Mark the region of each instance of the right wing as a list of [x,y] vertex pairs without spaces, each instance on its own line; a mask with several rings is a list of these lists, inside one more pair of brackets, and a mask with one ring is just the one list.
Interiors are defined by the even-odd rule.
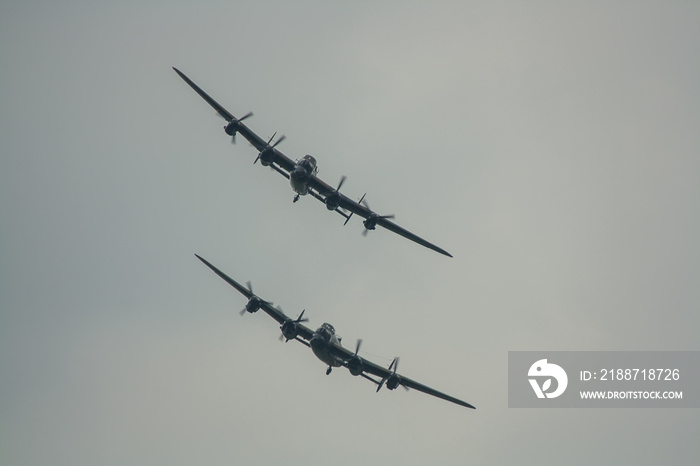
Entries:
[[[260,152],[269,148],[274,154],[274,162],[287,172],[294,170],[295,162],[276,149],[269,146],[270,141],[266,141],[251,130],[242,122],[235,117],[191,80],[174,66],[174,71],[194,90],[222,116],[229,123],[233,121],[237,122],[236,131],[246,139]],[[284,171],[276,170],[284,176],[289,177]],[[276,169],[279,167],[272,166]]]
[[[231,278],[199,255],[195,254],[195,256],[221,278],[236,289],[248,299],[257,298],[260,300],[260,308],[280,324],[283,325],[287,322],[291,322],[294,320],[287,316],[278,308],[273,307],[272,303],[263,300],[255,295],[250,289],[243,286]],[[296,323],[297,335],[307,341],[311,339],[313,335],[313,331],[301,323]],[[304,343],[304,341],[298,340]]]

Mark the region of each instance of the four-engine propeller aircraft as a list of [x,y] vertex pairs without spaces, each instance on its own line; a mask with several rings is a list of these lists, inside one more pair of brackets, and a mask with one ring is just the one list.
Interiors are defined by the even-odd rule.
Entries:
[[328,210],[337,212],[345,218],[345,225],[354,214],[365,219],[363,223],[365,227],[363,234],[375,229],[377,225],[381,226],[421,245],[447,256],[452,257],[448,252],[390,221],[395,216],[391,215],[380,215],[372,211],[364,200],[365,194],[357,202],[339,192],[345,180],[345,176],[341,177],[337,187],[332,187],[316,177],[318,170],[316,159],[312,155],[307,155],[297,161],[292,160],[276,148],[286,137],[282,136],[273,143],[274,134],[269,140],[265,140],[248,128],[242,121],[252,116],[252,112],[247,114],[240,118],[235,117],[174,66],[174,71],[205,100],[228,122],[223,128],[235,143],[236,134],[240,134],[254,146],[259,152],[253,164],[260,161],[261,165],[270,167],[288,179],[295,193],[294,202],[298,200],[300,195],[310,194],[317,199],[325,204]]
[[195,254],[195,256],[224,280],[245,296],[248,301],[240,314],[256,312],[261,309],[280,324],[281,335],[280,339],[285,341],[296,340],[309,347],[318,358],[329,366],[325,374],[330,374],[333,367],[346,367],[354,377],[359,375],[371,381],[377,385],[377,392],[385,385],[390,391],[402,386],[407,389],[412,388],[425,393],[457,404],[469,408],[476,409],[473,405],[433,389],[397,373],[399,358],[394,358],[389,367],[385,368],[363,358],[358,355],[362,340],[358,340],[354,352],[341,346],[340,338],[331,324],[325,323],[315,331],[302,324],[309,320],[303,317],[304,311],[295,319],[286,316],[279,307],[273,307],[271,302],[266,301],[255,295],[249,281],[246,288],[228,276],[206,260]]

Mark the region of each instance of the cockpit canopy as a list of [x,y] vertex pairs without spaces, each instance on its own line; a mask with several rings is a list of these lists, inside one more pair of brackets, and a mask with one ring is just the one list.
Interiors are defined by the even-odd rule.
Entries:
[[323,323],[316,331],[315,333],[323,337],[324,339],[329,340],[335,335],[335,330],[333,326],[331,324],[327,323]]
[[321,329],[325,329],[329,331],[331,334],[335,334],[335,330],[333,326],[331,324],[327,323],[323,323],[322,326],[316,331],[321,331]]
[[309,155],[305,155],[302,159],[298,161],[298,165],[302,167],[307,173],[311,174],[315,174],[317,171],[317,164],[316,160],[313,156]]
[[317,162],[315,158],[311,155],[307,154],[302,159],[302,160],[306,160],[310,163],[315,167],[317,166]]

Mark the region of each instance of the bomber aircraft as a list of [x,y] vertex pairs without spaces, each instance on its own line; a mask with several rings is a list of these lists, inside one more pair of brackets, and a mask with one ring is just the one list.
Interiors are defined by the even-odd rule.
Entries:
[[253,163],[260,161],[261,165],[270,167],[289,180],[295,193],[294,202],[298,200],[300,196],[309,194],[325,204],[328,210],[337,212],[346,219],[345,225],[354,213],[365,219],[363,235],[374,229],[379,225],[421,245],[447,256],[452,257],[450,253],[392,222],[393,215],[380,215],[371,210],[363,195],[359,201],[355,201],[341,193],[340,189],[345,181],[345,176],[341,177],[337,187],[330,186],[317,177],[318,169],[316,159],[308,154],[295,162],[276,148],[286,137],[282,136],[273,143],[276,133],[266,141],[247,127],[242,121],[252,116],[252,111],[240,118],[235,117],[174,66],[173,70],[227,121],[224,129],[234,143],[237,133],[247,139],[259,152]]
[[328,323],[324,323],[315,331],[302,324],[309,320],[303,317],[305,310],[295,319],[286,316],[279,307],[273,307],[272,303],[261,298],[254,294],[250,282],[244,287],[203,258],[195,254],[195,256],[225,281],[246,297],[248,301],[241,311],[241,315],[256,312],[261,309],[279,323],[281,332],[280,341],[295,340],[310,348],[315,355],[328,366],[325,374],[329,375],[334,367],[346,367],[352,375],[364,377],[377,385],[377,392],[385,385],[390,391],[402,386],[407,389],[411,388],[456,404],[469,408],[476,409],[473,405],[429,387],[397,373],[399,358],[395,357],[387,369],[359,356],[359,351],[362,340],[358,340],[354,352],[341,346],[341,337],[337,335],[333,326]]

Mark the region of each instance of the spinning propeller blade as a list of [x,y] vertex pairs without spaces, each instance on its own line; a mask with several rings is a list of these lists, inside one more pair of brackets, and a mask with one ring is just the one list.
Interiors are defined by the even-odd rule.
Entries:
[[270,138],[267,143],[267,147],[261,151],[259,153],[254,162],[254,165],[259,160],[263,152],[274,149],[277,145],[283,141],[286,137],[287,136],[283,135],[274,143],[276,144],[270,145],[270,144],[276,135],[276,131]]
[[[395,375],[397,370],[398,365],[399,357],[395,357],[387,370],[391,371],[393,366],[393,374],[391,375]],[[381,389],[389,377],[384,377],[379,384],[376,391],[377,392]]]
[[[250,112],[248,113],[242,117],[236,120],[236,123],[239,123],[248,118],[252,116],[253,116],[253,112]],[[234,144],[236,143],[236,133],[234,133],[231,138],[231,143]]]

